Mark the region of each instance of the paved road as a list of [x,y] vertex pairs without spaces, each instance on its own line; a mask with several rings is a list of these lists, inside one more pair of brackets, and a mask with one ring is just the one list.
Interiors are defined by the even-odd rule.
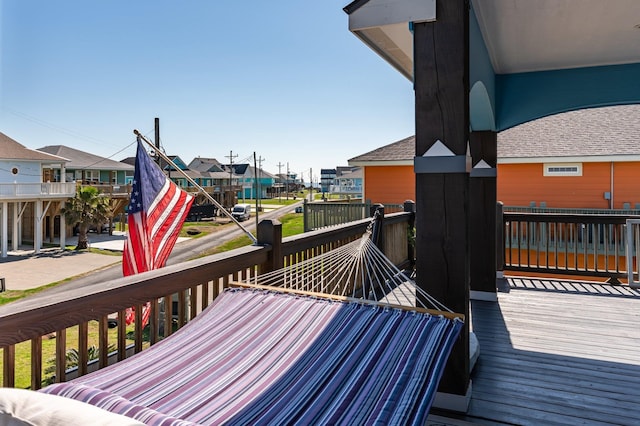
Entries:
[[[43,250],[39,255],[10,256],[6,258],[0,259],[0,277],[6,277],[6,288],[12,290],[21,290],[38,287],[72,277],[65,285],[70,287],[83,286],[111,280],[122,277],[121,257],[84,252],[54,250]],[[179,242],[175,245],[167,264],[176,264],[199,256],[201,253],[245,234],[238,226],[228,225],[213,233],[196,239],[187,239]],[[265,213],[260,213],[259,219],[276,219],[294,210],[297,205],[302,205],[303,201]],[[256,222],[254,216],[248,221],[241,223],[249,231],[255,230]],[[90,245],[100,248],[99,237],[92,234],[90,238]],[[110,239],[117,246],[121,247],[124,236],[115,236]]]

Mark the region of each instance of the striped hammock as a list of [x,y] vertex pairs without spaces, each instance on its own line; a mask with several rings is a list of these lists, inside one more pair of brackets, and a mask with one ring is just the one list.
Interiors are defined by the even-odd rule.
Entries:
[[[320,425],[424,424],[450,351],[463,326],[461,317],[447,312],[428,310],[421,306],[426,301],[435,302],[422,293],[404,273],[391,267],[367,237],[318,257],[274,273],[252,278],[250,288],[229,288],[209,307],[175,334],[144,351],[119,363],[66,383],[51,385],[41,391],[81,400],[152,425],[222,424],[237,425]],[[333,296],[321,297],[317,293],[329,293]],[[296,294],[313,291],[316,295]]]

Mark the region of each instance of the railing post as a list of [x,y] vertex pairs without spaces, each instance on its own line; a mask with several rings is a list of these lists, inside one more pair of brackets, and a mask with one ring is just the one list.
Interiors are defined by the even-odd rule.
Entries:
[[410,217],[407,224],[408,228],[408,239],[407,243],[408,247],[407,251],[408,259],[410,263],[410,267],[412,270],[415,266],[415,219],[416,205],[413,200],[406,200],[403,204],[403,208],[404,212],[410,213]]
[[257,233],[258,245],[268,245],[272,248],[269,254],[269,260],[264,264],[262,266],[260,273],[269,272],[283,268],[282,242],[282,224],[278,220],[272,219],[264,219],[258,224]]
[[504,203],[499,201],[496,204],[496,282],[497,288],[501,288],[501,286],[504,282],[505,249],[504,230],[504,218],[503,214],[504,210]]
[[377,212],[379,216],[375,220],[373,227],[372,234],[371,238],[374,244],[384,253],[384,243],[382,234],[382,230],[384,219],[384,205],[378,203],[371,206],[370,209],[370,217],[375,217]]
[[304,232],[308,232],[310,231],[309,224],[309,219],[308,202],[306,198],[305,198],[303,202],[303,230]]

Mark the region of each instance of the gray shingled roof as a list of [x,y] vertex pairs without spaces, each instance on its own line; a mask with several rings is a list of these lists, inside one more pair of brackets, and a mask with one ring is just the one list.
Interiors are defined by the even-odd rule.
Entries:
[[210,171],[213,166],[213,171],[222,171],[222,165],[219,161],[214,158],[197,157],[192,160],[188,165],[188,169],[197,170],[203,172]]
[[630,155],[640,155],[640,105],[622,105],[578,110],[537,119],[500,132],[498,136],[498,158],[525,158]]
[[406,138],[381,147],[369,152],[352,158],[347,161],[351,165],[358,165],[362,162],[370,163],[371,162],[386,162],[413,161],[415,154],[415,136],[411,136]]
[[2,133],[0,133],[0,158],[7,160],[30,160],[51,163],[65,163],[67,160],[58,156],[30,149],[25,147],[13,139]]
[[[538,119],[503,131],[498,134],[497,150],[498,160],[510,158],[533,159],[538,158],[560,160],[565,157],[634,156],[640,155],[640,105],[622,105],[616,106],[585,109],[558,114]],[[415,153],[415,136],[406,138],[350,159],[349,164],[357,165],[360,163],[413,161]]]
[[134,166],[118,161],[112,160],[92,154],[61,145],[54,145],[50,146],[46,146],[38,149],[40,151],[60,156],[69,159],[69,162],[65,165],[69,169],[100,170],[108,170],[112,171],[123,170],[127,171],[134,170]]

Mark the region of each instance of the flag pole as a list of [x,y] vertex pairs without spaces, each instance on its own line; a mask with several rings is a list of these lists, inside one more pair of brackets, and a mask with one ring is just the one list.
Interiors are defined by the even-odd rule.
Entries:
[[239,227],[244,231],[247,236],[251,239],[255,246],[258,242],[256,237],[233,217],[225,208],[190,177],[181,169],[167,156],[163,153],[149,140],[136,129],[134,129],[133,133],[148,145],[172,167],[184,176],[194,187],[214,204],[220,210]]

